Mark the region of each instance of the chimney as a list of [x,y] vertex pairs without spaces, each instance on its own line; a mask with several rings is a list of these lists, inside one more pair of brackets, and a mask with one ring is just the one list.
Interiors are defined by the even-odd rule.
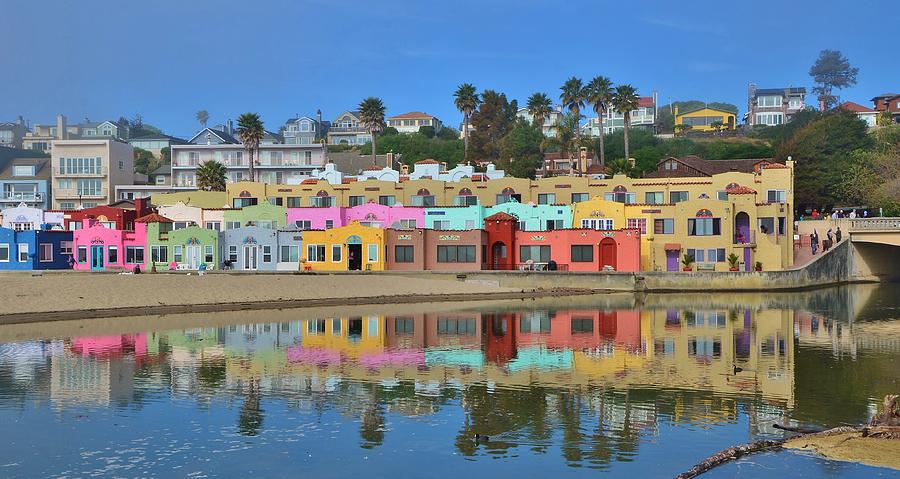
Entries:
[[324,137],[324,133],[322,123],[322,113],[321,109],[317,109],[316,116],[317,125],[316,126],[316,137]]
[[393,168],[394,164],[394,155],[392,151],[389,151],[386,155],[386,163],[388,168]]
[[233,121],[230,119],[228,119],[227,124],[227,132],[229,135],[233,135],[234,133]]
[[68,139],[67,126],[66,122],[66,118],[64,115],[58,114],[56,123],[57,133],[56,138],[60,140],[64,140]]
[[19,115],[17,119],[17,125],[22,126],[26,125],[25,124],[24,118],[20,115]]

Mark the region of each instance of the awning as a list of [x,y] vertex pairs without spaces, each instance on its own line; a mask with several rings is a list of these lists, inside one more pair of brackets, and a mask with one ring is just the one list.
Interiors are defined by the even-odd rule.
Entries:
[[667,251],[680,251],[682,246],[678,243],[666,243],[664,246],[664,250]]

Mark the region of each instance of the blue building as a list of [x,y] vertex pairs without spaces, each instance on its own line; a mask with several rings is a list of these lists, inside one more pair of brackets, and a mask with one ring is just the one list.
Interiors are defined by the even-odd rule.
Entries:
[[69,260],[72,256],[72,232],[64,230],[33,230],[17,231],[13,229],[0,227],[0,270],[31,270],[70,269]]
[[51,159],[41,152],[0,147],[0,209],[18,205],[22,203],[28,206],[47,210],[49,206],[49,184],[51,176]]

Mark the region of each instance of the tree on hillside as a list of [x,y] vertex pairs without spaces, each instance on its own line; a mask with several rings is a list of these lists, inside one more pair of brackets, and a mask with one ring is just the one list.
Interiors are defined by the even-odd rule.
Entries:
[[205,191],[225,191],[226,185],[226,175],[227,171],[224,165],[214,160],[210,160],[199,165],[196,172],[197,189]]
[[574,76],[565,82],[560,89],[561,91],[560,99],[564,107],[569,109],[570,113],[575,117],[576,123],[575,133],[576,139],[576,143],[581,144],[580,122],[581,116],[580,111],[585,105],[585,101],[587,100],[588,92],[584,86],[582,80]]
[[[579,118],[575,114],[570,112],[563,116],[556,127],[554,137],[544,139],[544,145],[545,149],[548,147],[555,149],[561,153],[562,158],[572,159],[578,148],[578,141],[577,132],[579,125]],[[574,162],[572,162],[572,170],[574,170]]]
[[152,153],[148,151],[137,147],[133,149],[133,163],[135,172],[147,175],[156,167],[156,160]]
[[161,164],[165,165],[167,164],[171,164],[171,148],[169,147],[165,147],[160,150],[160,152]]
[[237,133],[248,154],[248,160],[250,181],[257,181],[255,170],[256,162],[254,157],[265,134],[264,126],[259,114],[250,112],[239,115],[238,119],[238,124]]
[[419,127],[418,133],[428,138],[434,138],[436,133],[434,126],[428,125],[424,125]]
[[792,136],[781,144],[776,154],[776,158],[783,160],[790,156],[795,160],[795,203],[800,206],[804,205],[821,209],[837,203],[844,203],[847,199],[841,197],[842,185],[848,173],[854,165],[854,156],[850,154],[856,150],[867,148],[870,144],[865,122],[859,119],[854,113],[842,110],[833,110],[800,129]]
[[635,176],[635,172],[631,165],[630,161],[624,158],[617,158],[617,159],[610,161],[607,167],[607,171],[611,174],[623,174],[627,176]]
[[[448,140],[441,138],[428,138],[421,134],[414,134],[382,135],[378,137],[377,146],[377,154],[384,154],[391,152],[400,157],[404,163],[411,165],[417,161],[431,159],[447,163],[448,168],[452,168],[463,161],[464,151],[464,142],[455,135]],[[360,145],[360,150],[364,151],[372,145]]]
[[[359,104],[359,110],[360,120],[362,124],[372,136],[371,147],[373,165],[376,163],[376,135],[385,128],[385,107],[381,99],[376,97],[368,97]],[[385,165],[391,167],[394,165]]]
[[534,178],[536,169],[540,168],[543,162],[542,143],[545,138],[540,127],[520,118],[508,134],[502,139],[500,148],[501,158],[498,166],[512,176],[523,178]]
[[846,182],[842,191],[844,198],[857,199],[872,210],[876,211],[881,207],[885,216],[895,216],[900,215],[900,126],[895,125],[875,130],[869,134],[873,141],[873,147],[869,150],[856,150],[853,154],[853,164],[846,176]]
[[587,87],[587,101],[592,107],[598,119],[599,131],[599,156],[601,165],[605,165],[605,147],[604,140],[605,134],[603,126],[604,116],[612,100],[613,90],[612,83],[609,78],[602,76],[597,76],[590,81]]
[[454,128],[443,126],[440,131],[436,135],[438,139],[446,140],[450,141],[459,139],[460,132]]
[[201,129],[206,128],[208,120],[209,120],[209,113],[205,110],[201,110],[197,112],[195,116],[200,125]]
[[851,66],[848,59],[839,51],[826,49],[821,51],[817,59],[810,69],[809,74],[816,84],[812,91],[818,95],[821,110],[829,110],[837,104],[837,98],[833,93],[833,89],[840,89],[857,84],[856,79],[859,69]]
[[516,100],[508,101],[506,95],[492,90],[485,90],[481,96],[481,103],[476,111],[471,115],[471,120],[474,130],[471,134],[468,157],[474,157],[481,160],[498,161],[500,157],[500,141],[512,128],[516,119],[518,105]]
[[635,88],[627,84],[616,86],[612,99],[612,104],[616,111],[623,114],[624,134],[624,144],[625,160],[629,159],[629,132],[630,128],[631,112],[639,107],[639,98]]
[[456,108],[463,114],[464,120],[463,125],[464,147],[466,158],[468,158],[469,144],[469,127],[472,116],[481,103],[481,98],[473,84],[465,83],[458,86],[454,94],[454,103]]
[[536,92],[528,98],[526,106],[528,114],[532,117],[532,122],[540,130],[542,130],[544,123],[553,111],[552,102],[550,98],[544,93]]

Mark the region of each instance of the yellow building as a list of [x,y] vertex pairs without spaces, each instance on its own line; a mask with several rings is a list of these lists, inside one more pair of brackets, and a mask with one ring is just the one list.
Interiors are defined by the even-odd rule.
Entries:
[[385,269],[384,229],[362,226],[356,220],[346,226],[325,230],[312,230],[303,232],[303,255],[301,260],[305,269],[315,271],[346,271],[350,270],[381,271]]
[[230,202],[228,194],[222,191],[211,191],[193,190],[173,193],[159,194],[155,194],[151,196],[151,204],[158,206],[173,206],[180,202],[185,205],[190,206],[207,209],[218,208],[226,208],[230,206]]
[[690,126],[692,131],[715,131],[714,125],[720,122],[722,130],[734,130],[736,123],[736,113],[729,111],[706,107],[682,112],[676,107],[675,110],[675,118],[676,132],[678,129],[677,125],[685,124]]

